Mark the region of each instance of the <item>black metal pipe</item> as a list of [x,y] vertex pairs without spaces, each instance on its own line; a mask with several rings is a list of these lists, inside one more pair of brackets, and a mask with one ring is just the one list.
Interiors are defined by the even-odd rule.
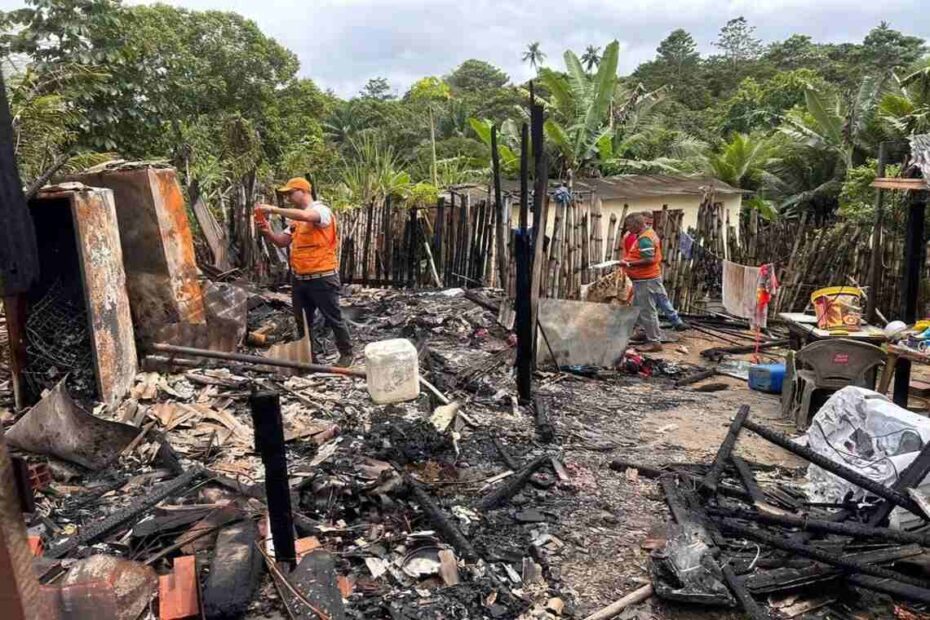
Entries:
[[926,520],[925,516],[915,502],[901,493],[883,485],[847,467],[837,463],[805,446],[798,445],[784,435],[761,426],[747,419],[742,426],[752,431],[778,446],[842,478],[847,481],[899,506]]
[[930,534],[911,532],[890,528],[879,528],[852,522],[841,522],[803,517],[789,513],[779,514],[737,509],[709,507],[706,512],[713,517],[722,517],[753,521],[760,523],[796,528],[813,532],[854,537],[871,538],[905,544],[915,543],[923,546],[930,547]]
[[256,449],[260,453],[265,471],[265,488],[276,561],[289,564],[292,571],[297,562],[285,444],[279,397],[278,393],[267,391],[259,391],[252,394],[250,398],[250,404],[253,423]]
[[[927,191],[915,191],[910,193],[909,208],[905,242],[905,269],[901,311],[902,320],[909,325],[917,320],[917,306],[924,252],[924,237],[927,197]],[[900,357],[895,367],[893,401],[901,407],[907,407],[911,368],[911,361]]]
[[750,405],[742,405],[733,419],[730,426],[727,434],[720,446],[710,469],[705,476],[701,484],[701,492],[707,494],[715,494],[719,478],[734,447],[740,432],[749,415]]
[[929,585],[925,582],[894,571],[827,552],[812,546],[799,544],[779,536],[772,535],[757,529],[741,525],[729,520],[724,520],[720,523],[724,530],[732,534],[824,563],[878,578],[894,580],[921,588],[925,588]]

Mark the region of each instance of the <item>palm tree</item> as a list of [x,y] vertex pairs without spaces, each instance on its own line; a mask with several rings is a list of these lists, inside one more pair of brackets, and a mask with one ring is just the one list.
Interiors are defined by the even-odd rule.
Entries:
[[706,171],[712,173],[714,177],[734,187],[745,189],[756,189],[762,180],[765,169],[772,157],[773,150],[772,143],[761,137],[737,133],[729,141],[723,144],[719,152],[710,154],[707,158]]
[[540,43],[537,41],[529,44],[522,56],[522,60],[529,63],[534,70],[538,70],[542,63],[546,57],[545,53],[540,49]]
[[597,66],[600,61],[600,48],[593,45],[588,45],[584,53],[581,57],[581,61],[587,71],[590,72],[593,67]]
[[400,168],[399,158],[391,145],[385,145],[381,136],[372,132],[362,132],[357,137],[348,139],[351,150],[341,162],[340,171],[341,182],[337,187],[337,200],[339,204],[347,206],[359,206],[371,203],[382,204],[386,197],[403,195],[409,190],[411,183],[410,175]]

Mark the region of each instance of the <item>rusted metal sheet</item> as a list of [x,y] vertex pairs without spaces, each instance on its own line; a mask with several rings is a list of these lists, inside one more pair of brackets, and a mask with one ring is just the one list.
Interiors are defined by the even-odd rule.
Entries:
[[126,164],[76,175],[73,179],[92,186],[110,188],[114,194],[128,288],[136,331],[145,338],[162,326],[178,323],[200,324],[205,321],[203,295],[198,278],[193,242],[185,201],[174,169],[137,164]]
[[[75,186],[55,186],[42,191],[31,203],[33,219],[42,218],[41,210],[69,208],[73,225],[74,240],[88,325],[98,399],[108,405],[114,405],[123,397],[133,383],[137,368],[137,357],[118,226],[112,191],[104,189]],[[38,225],[37,234],[40,239],[40,248],[50,252],[50,246],[41,244],[42,237],[56,233]],[[42,262],[57,260],[57,257],[44,257]],[[69,260],[63,255],[60,260]]]

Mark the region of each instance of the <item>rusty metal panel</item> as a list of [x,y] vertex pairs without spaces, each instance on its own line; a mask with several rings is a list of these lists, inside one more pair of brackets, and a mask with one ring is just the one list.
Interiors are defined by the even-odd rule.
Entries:
[[92,186],[109,188],[113,191],[133,319],[139,335],[148,336],[162,326],[178,323],[204,323],[203,294],[198,280],[193,242],[184,199],[174,169],[139,165],[123,165],[76,175],[73,179]]
[[70,203],[88,321],[95,374],[99,400],[113,406],[121,399],[132,385],[137,369],[137,357],[113,194],[110,190],[93,188],[70,190],[52,189],[39,194],[37,201],[67,199]]

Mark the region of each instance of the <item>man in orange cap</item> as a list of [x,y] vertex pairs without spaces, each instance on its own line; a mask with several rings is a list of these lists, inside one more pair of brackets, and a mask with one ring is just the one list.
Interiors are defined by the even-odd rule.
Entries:
[[[281,208],[265,204],[255,205],[257,224],[263,235],[278,247],[290,247],[290,262],[292,273],[292,303],[300,336],[303,337],[305,316],[307,325],[312,326],[316,310],[320,311],[326,323],[333,331],[340,356],[335,365],[344,367],[352,365],[353,347],[339,304],[341,284],[338,276],[337,237],[335,218],[330,208],[320,201],[314,200],[311,185],[306,179],[297,177],[289,180],[279,191],[284,194],[291,208]],[[263,216],[268,214],[280,215],[291,222],[287,230],[275,233]],[[314,360],[318,359],[318,344],[310,337]]]

